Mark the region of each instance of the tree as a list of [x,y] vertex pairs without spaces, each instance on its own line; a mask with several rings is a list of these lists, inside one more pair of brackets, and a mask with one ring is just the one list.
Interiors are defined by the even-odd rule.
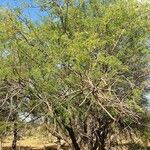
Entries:
[[1,78],[0,79],[0,107],[1,117],[0,121],[2,124],[2,136],[8,132],[12,131],[13,135],[12,148],[14,150],[16,150],[17,146],[18,133],[19,129],[18,126],[20,122],[19,115],[23,110],[24,103],[23,103],[25,98],[24,91],[25,86],[21,80],[20,75],[19,77],[20,72],[17,72],[16,68],[22,67],[18,65],[20,61],[19,54],[18,55],[14,49],[18,47],[13,47],[14,42],[15,42],[14,38],[18,37],[19,31],[17,28],[17,24],[21,26],[14,13],[6,9],[3,9],[0,18],[1,22],[0,26],[0,30],[2,34],[0,41],[1,45],[0,50],[0,58],[1,62],[0,65],[1,69],[0,74]]
[[[93,142],[90,147],[104,149],[108,135],[120,129],[122,131],[127,127],[132,130],[140,125],[140,120],[143,116],[144,110],[141,97],[144,87],[144,82],[149,74],[148,63],[149,52],[147,43],[149,27],[149,22],[147,18],[148,9],[143,3],[142,5],[137,2],[131,1],[119,1],[105,5],[97,1],[84,3],[85,10],[83,7],[82,3],[75,4],[69,1],[64,2],[48,1],[42,1],[41,5],[43,9],[53,12],[56,27],[54,26],[52,31],[47,29],[47,26],[51,26],[51,20],[48,20],[42,30],[48,32],[43,36],[39,35],[44,39],[45,43],[51,43],[45,41],[53,39],[53,46],[47,47],[47,52],[54,52],[53,60],[59,60],[54,63],[55,68],[51,71],[57,72],[57,68],[59,73],[53,78],[50,77],[44,86],[53,84],[52,90],[53,88],[56,93],[57,97],[53,105],[52,100],[48,102],[52,105],[54,118],[67,130],[75,148],[80,149],[75,139],[79,135],[83,141],[82,142],[89,145]],[[88,134],[86,129],[85,129],[92,121],[92,127],[88,127]],[[58,43],[56,48],[54,43]],[[54,79],[58,79],[55,83]],[[47,77],[46,72],[44,77]],[[46,98],[50,99],[54,98]]]
[[[15,31],[12,27],[6,39],[3,43],[11,48],[7,59],[3,60],[8,69],[7,78],[12,79],[25,85],[25,100],[27,109],[21,110],[35,116],[48,118],[48,122],[56,125],[65,138],[69,135],[69,141],[75,150],[85,149],[94,150],[96,149],[103,150],[112,144],[111,138],[119,132],[120,138],[125,134],[131,134],[139,131],[139,128],[144,126],[143,122],[145,110],[143,103],[142,95],[149,72],[149,48],[147,43],[149,36],[150,23],[148,18],[149,12],[149,4],[142,4],[135,1],[129,1],[121,0],[117,1],[101,2],[96,0],[92,1],[77,1],[76,3],[72,1],[37,1],[42,9],[49,12],[49,17],[40,25],[36,26],[31,21],[25,20],[19,17],[20,20],[15,23]],[[13,62],[14,58],[18,61]],[[12,68],[12,74],[9,73]],[[1,50],[6,51],[6,49]]]

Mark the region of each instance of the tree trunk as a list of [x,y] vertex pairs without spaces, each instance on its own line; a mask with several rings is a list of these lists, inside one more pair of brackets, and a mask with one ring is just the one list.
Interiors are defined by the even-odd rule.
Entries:
[[0,141],[0,150],[3,150],[3,146],[2,145],[3,141],[1,136]]
[[14,122],[13,129],[13,137],[12,146],[12,150],[17,150],[17,141],[18,133],[17,128],[17,124],[18,123]]
[[75,137],[75,136],[74,132],[72,128],[66,125],[65,126],[65,127],[68,132],[72,142],[72,144],[74,148],[74,150],[80,150],[80,148]]
[[98,138],[99,147],[98,145],[99,149],[97,150],[107,150],[105,149],[107,137],[109,132],[110,132],[111,128],[110,127],[111,121],[108,120],[107,122],[106,118],[103,119],[99,120],[99,128],[100,129],[96,130],[96,134]]

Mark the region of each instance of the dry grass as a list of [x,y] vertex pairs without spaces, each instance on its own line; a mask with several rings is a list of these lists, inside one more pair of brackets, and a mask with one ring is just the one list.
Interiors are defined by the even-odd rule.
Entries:
[[[41,148],[45,146],[53,146],[57,144],[51,143],[50,143],[47,141],[41,138],[34,137],[30,136],[32,137],[26,137],[18,141],[17,144],[19,146],[35,147]],[[10,147],[12,142],[12,138],[11,137],[7,137],[2,143],[2,146],[5,147]]]

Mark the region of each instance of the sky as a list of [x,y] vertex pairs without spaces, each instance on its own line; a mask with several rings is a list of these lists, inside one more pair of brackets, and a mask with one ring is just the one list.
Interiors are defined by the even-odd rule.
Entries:
[[[40,11],[40,10],[35,4],[33,1],[34,0],[0,0],[0,7],[5,7],[11,9],[19,7],[19,8],[23,8],[23,14],[28,17],[32,19],[33,21],[37,21],[39,20],[41,16],[45,16],[47,15],[46,12],[44,12]],[[28,9],[26,3],[27,5],[27,3],[31,5],[33,5],[36,7],[31,7],[29,8],[28,6]]]

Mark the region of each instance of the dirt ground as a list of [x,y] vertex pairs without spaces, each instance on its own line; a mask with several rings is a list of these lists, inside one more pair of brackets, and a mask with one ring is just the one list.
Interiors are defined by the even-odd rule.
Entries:
[[[58,144],[54,143],[49,143],[48,141],[34,137],[30,137],[22,139],[17,142],[17,149],[20,150],[68,150],[71,149],[67,146],[59,146]],[[8,137],[8,138],[4,140],[1,144],[0,150],[11,150],[11,145],[12,139]]]

